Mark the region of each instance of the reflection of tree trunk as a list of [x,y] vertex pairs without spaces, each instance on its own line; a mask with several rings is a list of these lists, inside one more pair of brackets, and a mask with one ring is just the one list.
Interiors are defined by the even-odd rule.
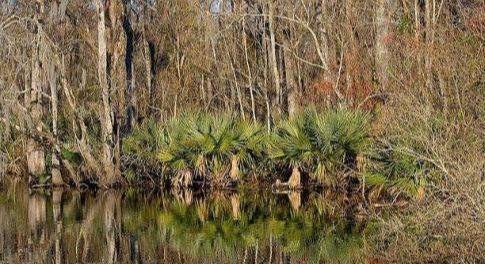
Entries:
[[[89,253],[91,241],[90,241],[93,224],[94,219],[98,213],[101,205],[101,202],[98,198],[93,205],[88,206],[88,211],[84,219],[81,224],[80,230],[76,242],[76,259],[80,262],[86,262]],[[82,252],[81,252],[81,243],[83,243]]]
[[240,215],[240,198],[238,194],[235,194],[231,196],[231,202],[233,218],[234,219],[236,220],[239,219]]
[[231,160],[230,178],[234,181],[238,181],[239,179],[239,167],[238,162],[239,164],[239,159],[236,155],[232,155]]
[[301,193],[299,192],[293,192],[295,191],[288,193],[288,197],[292,208],[296,211],[298,211],[301,205]]
[[54,256],[54,260],[55,264],[63,263],[63,258],[62,241],[61,243],[62,237],[63,228],[62,215],[62,198],[63,190],[53,190],[52,202],[53,204],[53,214],[55,226],[55,235]]
[[109,191],[104,194],[104,217],[105,233],[107,249],[107,254],[105,259],[105,263],[115,263],[118,261],[120,244],[120,238],[118,232],[120,232],[120,220],[119,215],[121,195],[120,193],[113,191]]
[[29,257],[33,262],[34,247],[44,243],[46,238],[45,228],[46,220],[46,203],[45,198],[41,195],[33,193],[35,194],[30,195],[28,205],[28,213],[29,233],[29,237],[28,241],[29,247]]
[[130,262],[136,264],[141,263],[141,258],[139,246],[139,241],[137,237],[135,236],[130,236]]

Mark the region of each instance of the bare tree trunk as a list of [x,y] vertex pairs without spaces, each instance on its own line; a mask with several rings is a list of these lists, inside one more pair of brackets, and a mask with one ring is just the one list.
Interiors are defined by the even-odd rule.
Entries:
[[432,47],[434,43],[434,23],[433,19],[434,7],[434,1],[430,0],[425,0],[425,27],[426,25],[425,33],[426,47],[425,62],[426,82],[426,86],[428,89],[428,93],[433,94],[433,70],[432,72],[433,64],[433,58],[431,52]]
[[[271,130],[271,111],[268,84],[268,74],[269,60],[268,56],[269,56],[268,52],[269,46],[268,41],[264,37],[262,41],[263,49],[262,55],[263,59],[263,80],[264,92],[264,96],[266,107],[266,118],[268,134]],[[266,19],[263,19],[263,24],[266,24]]]
[[244,50],[245,60],[246,65],[247,69],[248,79],[248,83],[250,91],[251,107],[252,118],[254,122],[256,122],[256,118],[255,101],[253,87],[253,79],[251,70],[249,62],[248,53],[247,38],[245,22],[245,17],[243,17],[242,23],[243,27],[242,34]]
[[150,49],[150,44],[148,40],[147,39],[146,34],[147,33],[143,32],[143,53],[145,65],[145,72],[146,86],[148,93],[149,102],[148,103],[148,114],[151,116],[154,103],[154,97],[153,76],[152,69],[153,65],[151,52]]
[[[284,64],[286,84],[287,96],[287,108],[288,116],[290,117],[294,116],[297,111],[298,103],[297,104],[298,96],[298,87],[295,81],[294,61],[290,52],[284,51]],[[290,49],[290,40],[285,37],[284,45],[286,49]]]
[[269,28],[270,40],[270,60],[274,78],[276,95],[275,106],[279,114],[281,114],[281,104],[280,100],[281,96],[281,89],[280,76],[278,68],[278,62],[276,54],[276,44],[275,35],[274,12],[274,3],[270,0],[268,3],[269,14],[268,17]]
[[[130,18],[131,10],[127,7],[126,3],[123,3],[123,11],[117,11],[122,13],[122,17],[121,19],[122,25],[119,26],[124,30],[124,34],[120,34],[126,37],[125,57],[126,79],[126,96],[127,100],[126,115],[126,119],[125,124],[127,133],[130,133],[132,129],[136,124],[137,120],[137,108],[136,85],[135,81],[136,79],[134,65],[134,55],[135,35],[132,27]],[[124,38],[120,38],[121,41]]]
[[389,55],[387,40],[389,36],[389,31],[391,15],[392,7],[391,9],[392,1],[386,0],[378,0],[376,10],[376,35],[375,56],[375,60],[377,71],[377,75],[382,91],[385,91],[388,86],[388,72],[390,56]]
[[[109,63],[110,70],[108,87],[115,97],[110,99],[113,123],[112,132],[112,140],[113,144],[112,151],[112,159],[114,174],[104,185],[107,186],[121,182],[121,159],[122,127],[128,128],[127,133],[131,130],[130,124],[134,119],[134,109],[129,107],[134,106],[135,99],[133,92],[134,87],[131,87],[133,81],[132,70],[133,63],[132,58],[133,48],[132,37],[130,40],[131,28],[126,12],[128,11],[123,0],[112,0],[108,2],[110,27],[109,28],[109,36],[110,44],[108,49],[111,55]],[[133,120],[128,120],[124,113],[130,112],[129,117]],[[127,101],[131,103],[127,109]],[[128,23],[125,28],[124,23]]]
[[52,127],[52,133],[55,140],[53,148],[52,159],[52,166],[51,170],[52,178],[52,183],[54,186],[58,186],[65,185],[61,175],[60,166],[60,156],[61,150],[58,141],[58,99],[57,76],[54,64],[51,63],[49,66],[49,75],[51,103]]
[[231,56],[228,52],[231,68],[233,75],[236,91],[237,98],[238,100],[240,113],[243,120],[245,120],[245,115],[243,101],[242,96],[238,82],[236,72],[233,61]]
[[102,186],[107,187],[115,182],[116,178],[115,172],[114,153],[115,142],[114,141],[114,129],[112,111],[110,96],[110,91],[108,82],[107,61],[107,43],[105,19],[105,5],[100,1],[96,1],[97,5],[98,23],[98,78],[99,84],[102,90],[102,105],[100,113],[102,144],[103,153],[102,158],[102,162],[105,175],[99,180]]
[[[34,129],[42,133],[42,121],[43,111],[41,102],[42,100],[42,91],[40,77],[41,66],[40,65],[40,56],[39,51],[41,43],[41,36],[42,26],[39,22],[38,15],[36,15],[37,29],[37,33],[32,56],[32,68],[31,85],[27,100],[28,102],[27,108],[30,114],[31,124],[29,125],[30,129]],[[27,143],[27,161],[29,176],[29,183],[35,183],[38,177],[45,173],[45,153],[43,148],[34,138],[30,137]]]

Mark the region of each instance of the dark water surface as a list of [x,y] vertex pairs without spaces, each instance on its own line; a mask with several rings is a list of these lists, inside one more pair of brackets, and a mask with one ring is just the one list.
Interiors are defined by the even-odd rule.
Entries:
[[351,224],[338,213],[338,209],[319,194],[274,194],[270,192],[258,191],[197,193],[189,192],[169,193],[153,190],[138,190],[83,192],[68,190],[41,191],[29,192],[21,183],[0,188],[0,263],[320,263],[363,262],[364,237],[363,224]]

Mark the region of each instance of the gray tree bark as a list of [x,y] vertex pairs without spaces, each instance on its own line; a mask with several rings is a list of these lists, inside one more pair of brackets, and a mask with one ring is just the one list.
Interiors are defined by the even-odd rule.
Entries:
[[[39,21],[39,13],[35,17],[37,32],[35,42],[35,46],[33,47],[32,62],[31,85],[28,95],[26,95],[28,105],[27,105],[30,115],[29,129],[35,130],[42,132],[43,129],[42,124],[43,110],[41,102],[42,100],[42,92],[40,76],[41,72],[39,48],[40,48],[42,26]],[[29,183],[35,183],[38,177],[44,174],[46,166],[45,163],[45,152],[42,145],[37,142],[33,137],[29,137],[27,144],[26,155],[27,153],[27,161],[29,176]]]
[[115,144],[114,139],[114,126],[113,124],[114,120],[112,105],[110,95],[111,97],[108,80],[107,57],[107,38],[106,33],[105,10],[106,8],[102,1],[96,1],[98,20],[98,79],[102,92],[102,102],[100,114],[102,145],[102,149],[103,153],[102,158],[103,169],[105,174],[101,177],[100,182],[102,186],[107,187],[115,182],[116,178],[115,172],[114,153]]

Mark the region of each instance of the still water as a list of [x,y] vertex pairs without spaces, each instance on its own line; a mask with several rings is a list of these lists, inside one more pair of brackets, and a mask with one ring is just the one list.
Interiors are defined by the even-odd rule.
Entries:
[[310,194],[295,193],[287,194],[275,194],[268,191],[251,191],[196,193],[188,191],[167,193],[158,190],[90,191],[83,192],[70,190],[38,191],[29,191],[19,183],[0,188],[0,263],[350,263],[366,262],[362,259],[365,242],[365,229],[363,224],[347,220],[329,198],[316,193]]

